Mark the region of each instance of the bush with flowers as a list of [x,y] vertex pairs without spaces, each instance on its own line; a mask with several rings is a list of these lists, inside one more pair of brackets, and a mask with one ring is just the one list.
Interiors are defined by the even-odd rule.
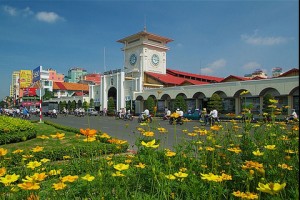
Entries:
[[[299,131],[299,124],[288,124],[276,122],[275,117],[268,123],[239,123],[232,121],[213,126],[208,129],[200,127],[189,127],[187,122],[184,130],[172,134],[162,127],[158,127],[157,123],[142,123],[136,128],[141,135],[137,138],[138,152],[122,154],[99,150],[93,151],[87,147],[104,142],[113,144],[117,148],[121,149],[126,141],[111,137],[108,133],[99,133],[92,129],[81,129],[79,134],[74,139],[78,142],[71,145],[73,152],[63,152],[61,160],[55,160],[48,154],[42,154],[44,150],[53,148],[53,146],[35,146],[25,152],[10,145],[0,146],[0,185],[0,192],[5,199],[129,199],[259,199],[299,199],[299,193]],[[14,167],[6,164],[15,154],[19,154],[22,158]],[[182,137],[181,141],[174,138],[175,144],[172,149],[167,147],[163,138],[167,141],[169,137]],[[67,135],[56,134],[48,140],[55,139],[62,146]],[[86,144],[87,151],[77,147]]]

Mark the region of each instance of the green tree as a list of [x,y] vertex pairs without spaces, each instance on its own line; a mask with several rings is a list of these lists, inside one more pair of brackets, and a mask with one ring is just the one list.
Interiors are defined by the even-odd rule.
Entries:
[[107,115],[111,116],[114,115],[115,108],[115,104],[114,99],[113,97],[109,97],[108,102]]
[[84,101],[82,105],[85,110],[87,110],[89,106],[88,102]]
[[154,112],[155,102],[153,98],[154,97],[149,96],[145,102],[145,108],[149,108],[148,109],[151,114],[152,114],[156,113]]
[[268,114],[269,115],[271,114],[272,110],[272,108],[268,106],[272,105],[272,101],[271,103],[270,100],[274,100],[274,97],[270,94],[266,94],[263,98],[263,108],[262,110],[263,112]]
[[185,100],[183,96],[180,95],[176,97],[175,99],[174,106],[176,110],[178,108],[185,112],[187,111],[187,106]]
[[77,101],[73,100],[70,105],[70,109],[73,110],[74,110],[76,106],[76,102]]
[[94,99],[92,97],[90,100],[90,106],[88,107],[93,108],[94,108]]
[[218,112],[221,112],[223,109],[222,99],[221,98],[218,94],[214,93],[209,100],[207,106],[208,106],[208,110],[210,111],[214,109],[218,110]]
[[47,89],[45,89],[45,93],[43,97],[43,100],[49,100],[49,99],[54,97],[54,93],[50,91]]

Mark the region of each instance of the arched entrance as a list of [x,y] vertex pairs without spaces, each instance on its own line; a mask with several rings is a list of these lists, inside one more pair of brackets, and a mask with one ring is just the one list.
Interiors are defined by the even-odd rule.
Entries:
[[116,108],[117,96],[117,89],[115,87],[111,87],[108,91],[107,95],[109,96],[107,96],[108,102],[110,98],[113,98],[114,105],[114,109],[118,109]]

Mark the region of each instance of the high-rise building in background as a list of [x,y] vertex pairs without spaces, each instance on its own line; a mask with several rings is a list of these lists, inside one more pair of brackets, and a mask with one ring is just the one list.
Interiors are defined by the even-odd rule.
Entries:
[[282,68],[280,67],[275,67],[277,68],[273,68],[272,71],[272,77],[277,77],[282,74]]
[[86,70],[82,68],[76,67],[72,68],[71,67],[68,71],[68,74],[65,78],[65,82],[71,82],[76,83],[80,81],[81,80],[83,80],[83,76],[87,74],[88,74]]

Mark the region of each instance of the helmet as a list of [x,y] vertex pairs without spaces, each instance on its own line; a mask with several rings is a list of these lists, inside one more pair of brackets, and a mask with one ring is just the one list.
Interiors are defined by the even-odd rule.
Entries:
[[178,111],[181,109],[177,108],[177,112]]

